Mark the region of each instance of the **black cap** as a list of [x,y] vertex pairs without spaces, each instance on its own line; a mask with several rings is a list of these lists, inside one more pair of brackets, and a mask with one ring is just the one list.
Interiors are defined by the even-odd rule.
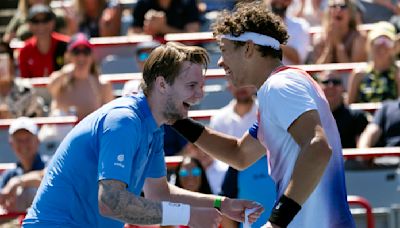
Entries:
[[36,4],[30,8],[29,11],[28,16],[28,20],[30,21],[36,16],[40,14],[44,14],[52,18],[55,18],[55,15],[49,6],[42,4]]

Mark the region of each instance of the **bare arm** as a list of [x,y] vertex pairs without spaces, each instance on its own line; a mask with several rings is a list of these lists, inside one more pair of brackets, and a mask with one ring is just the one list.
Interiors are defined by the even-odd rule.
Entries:
[[298,119],[293,122],[288,131],[300,147],[300,151],[293,172],[292,177],[286,190],[285,195],[300,204],[303,204],[318,184],[330,159],[332,152],[327,141],[324,131],[321,125],[318,112],[314,110],[312,110],[302,114]]
[[369,123],[361,135],[359,139],[357,147],[360,148],[369,148],[375,146],[379,139],[382,134],[382,131],[378,125],[374,123]]
[[156,202],[136,196],[126,190],[126,184],[122,182],[115,180],[103,180],[99,182],[99,192],[98,196],[99,210],[102,215],[108,217],[132,224],[140,224],[145,225],[156,224],[160,224],[162,220],[162,210],[160,202]]
[[350,75],[348,85],[348,92],[347,103],[349,104],[356,103],[358,98],[359,89],[360,83],[364,74],[363,72],[354,72]]
[[221,133],[206,127],[206,128],[203,132],[199,138],[195,143],[198,146],[204,151],[212,156],[217,159],[227,163],[237,169],[241,170],[248,167],[256,161],[262,156],[265,155],[266,150],[262,144],[256,139],[251,136],[248,132],[244,134],[242,138],[240,139]]

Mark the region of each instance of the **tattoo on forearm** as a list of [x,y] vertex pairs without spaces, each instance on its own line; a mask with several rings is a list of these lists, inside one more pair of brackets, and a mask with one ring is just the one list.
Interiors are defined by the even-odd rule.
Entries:
[[162,220],[162,211],[161,204],[157,202],[150,201],[142,197],[138,197],[129,192],[125,190],[125,184],[119,181],[113,180],[104,180],[99,182],[99,206],[102,214],[122,221],[128,223],[141,225],[160,224]]

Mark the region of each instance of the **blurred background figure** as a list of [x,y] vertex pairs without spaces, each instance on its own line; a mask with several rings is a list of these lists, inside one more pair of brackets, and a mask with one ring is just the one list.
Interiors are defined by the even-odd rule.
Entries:
[[30,206],[37,189],[43,176],[43,171],[45,167],[45,159],[40,156],[38,150],[40,142],[37,136],[38,132],[38,127],[32,120],[27,117],[21,117],[14,120],[9,128],[9,142],[18,160],[16,164],[16,168],[4,171],[0,176],[0,185],[1,189],[0,198],[0,206],[7,211],[25,211]]
[[318,64],[329,63],[363,62],[367,60],[366,41],[365,35],[359,31],[357,27],[360,22],[360,15],[356,5],[352,0],[329,0],[327,9],[325,10],[322,21],[322,33],[314,37],[313,45],[314,49],[309,62]]
[[33,35],[30,39],[26,40],[24,47],[20,50],[19,57],[19,62],[20,76],[26,78],[49,76],[53,71],[58,70],[64,65],[64,55],[66,48],[68,38],[65,36],[55,32],[53,32],[55,24],[55,15],[48,5],[38,4],[30,8],[28,16],[29,28]]
[[342,76],[340,73],[332,71],[323,71],[318,76],[318,80],[321,87],[322,88],[330,106],[331,111],[336,121],[337,126],[340,134],[341,142],[343,148],[356,148],[359,137],[367,125],[368,124],[368,120],[366,115],[363,111],[350,109],[344,102],[344,88],[342,80]]
[[213,158],[207,154],[195,145],[191,143],[188,143],[183,152],[185,156],[189,156],[195,158],[200,161],[202,166],[205,171],[211,190],[212,194],[219,194],[221,191],[221,187],[227,170],[229,166],[227,164]]
[[348,103],[369,102],[378,102],[390,99],[396,99],[400,93],[400,83],[399,68],[396,64],[395,42],[396,38],[395,27],[388,22],[382,22],[376,23],[368,35],[368,43],[369,64],[367,69],[355,70],[349,79],[348,92]]
[[133,21],[128,33],[131,34],[140,34],[142,33],[154,36],[162,36],[168,33],[196,32],[200,31],[200,14],[196,0],[139,0],[133,10]]
[[35,89],[26,81],[24,81],[17,77],[15,77],[15,70],[14,65],[13,52],[7,43],[0,42],[0,119],[22,117],[20,116],[37,117],[44,116],[47,112],[47,107],[45,107],[43,98],[37,95]]
[[[259,219],[253,225],[253,227],[260,227],[266,223],[269,217],[276,198],[275,186],[274,182],[268,174],[268,161],[266,155],[244,170],[239,171],[230,166],[227,172],[222,185],[220,194],[232,198],[249,199],[254,200],[262,204],[265,210]],[[256,98],[256,89],[252,87],[235,88],[229,80],[227,87],[232,94],[234,99],[231,100],[229,104],[224,107],[211,117],[210,123],[210,127],[220,132],[237,137],[241,137],[257,120],[257,114],[258,106]],[[243,225],[224,217],[222,227],[241,227]]]
[[211,189],[206,176],[205,171],[202,166],[199,160],[188,156],[184,156],[182,161],[177,168],[176,175],[175,185],[182,188],[192,191],[197,192],[208,194],[211,194]]
[[[37,4],[42,4],[50,6],[51,0],[18,0],[18,8],[17,12],[9,22],[6,29],[5,33],[3,36],[3,41],[8,43],[14,38],[22,40],[26,40],[32,36],[32,32],[29,28],[29,21],[28,19],[29,9],[33,6]],[[67,27],[66,22],[63,16],[57,14],[55,21],[55,31],[61,33],[67,33]]]
[[[160,45],[160,43],[156,41],[147,41],[145,42],[140,43],[136,46],[135,53],[135,61],[137,65],[138,70],[141,72],[143,71],[145,61],[146,61],[149,56],[151,52],[151,51]],[[126,95],[134,93],[137,93],[140,89],[140,81],[136,80],[130,80],[125,83],[122,90],[122,95]]]
[[97,65],[93,57],[92,46],[85,35],[80,33],[73,36],[68,44],[67,54],[71,64],[66,65],[59,71],[54,72],[50,78],[50,82],[48,86],[49,91],[52,97],[51,111],[51,115],[58,113],[67,114],[71,111],[71,107],[75,108],[78,119],[82,119],[89,114],[104,104],[110,101],[114,98],[111,83],[99,81],[99,74]]
[[[99,81],[99,73],[97,65],[93,57],[92,46],[84,34],[78,33],[72,37],[68,44],[67,53],[70,64],[66,65],[60,70],[52,73],[50,77],[50,81],[47,87],[52,98],[51,103],[50,116],[77,116],[78,120],[82,120],[86,116],[114,98],[112,87],[111,83]],[[50,146],[54,153],[58,145],[69,131],[72,129],[73,125],[43,125],[39,134],[40,140]]]
[[400,146],[400,99],[384,102],[383,106],[375,112],[373,120],[367,127],[362,134],[360,138],[358,146],[359,148],[380,147],[391,147]]
[[70,35],[80,32],[86,34],[89,38],[92,37],[119,36],[121,32],[121,21],[122,9],[119,4],[118,0],[112,0],[108,1],[104,0],[74,0],[71,8],[64,7],[64,11],[65,17],[67,21],[68,26],[67,30]]
[[266,4],[270,7],[273,12],[281,18],[287,27],[287,30],[289,37],[287,44],[282,46],[283,54],[283,63],[288,65],[297,64],[304,64],[310,50],[310,46],[309,23],[301,18],[294,17],[287,14],[287,9],[291,4],[293,0],[265,0]]

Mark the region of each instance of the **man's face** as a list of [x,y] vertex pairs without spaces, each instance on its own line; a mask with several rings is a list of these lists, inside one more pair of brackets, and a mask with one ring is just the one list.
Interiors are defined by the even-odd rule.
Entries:
[[257,91],[256,91],[255,87],[249,87],[249,86],[237,88],[238,87],[233,86],[231,82],[229,82],[228,85],[228,89],[229,89],[233,96],[237,101],[237,103],[242,104],[252,103],[254,96]]
[[243,63],[244,53],[244,46],[236,47],[232,41],[226,39],[222,39],[219,43],[221,52],[221,56],[218,61],[218,65],[223,68],[224,68],[227,79],[230,80],[235,87],[240,87],[246,85],[246,76],[244,71],[245,67]]
[[15,153],[19,160],[23,160],[34,159],[35,156],[38,150],[39,145],[39,141],[37,137],[37,136],[26,130],[21,129],[21,130],[16,131],[13,135],[10,136],[10,143]]
[[174,122],[179,119],[187,117],[190,107],[198,103],[203,96],[204,77],[202,71],[201,65],[188,62],[184,62],[182,66],[179,74],[175,80],[172,85],[166,85],[166,100],[165,107],[163,115],[169,122]]
[[338,102],[338,101],[342,99],[342,94],[344,89],[342,85],[342,81],[340,75],[338,75],[334,73],[329,73],[325,74],[321,74],[319,78],[320,78],[320,84],[330,105],[333,106],[331,105]]
[[50,16],[52,15],[44,14],[39,14],[32,18],[32,19],[29,23],[31,32],[32,32],[34,36],[40,37],[45,36],[49,36],[53,30],[54,28],[54,19]]

